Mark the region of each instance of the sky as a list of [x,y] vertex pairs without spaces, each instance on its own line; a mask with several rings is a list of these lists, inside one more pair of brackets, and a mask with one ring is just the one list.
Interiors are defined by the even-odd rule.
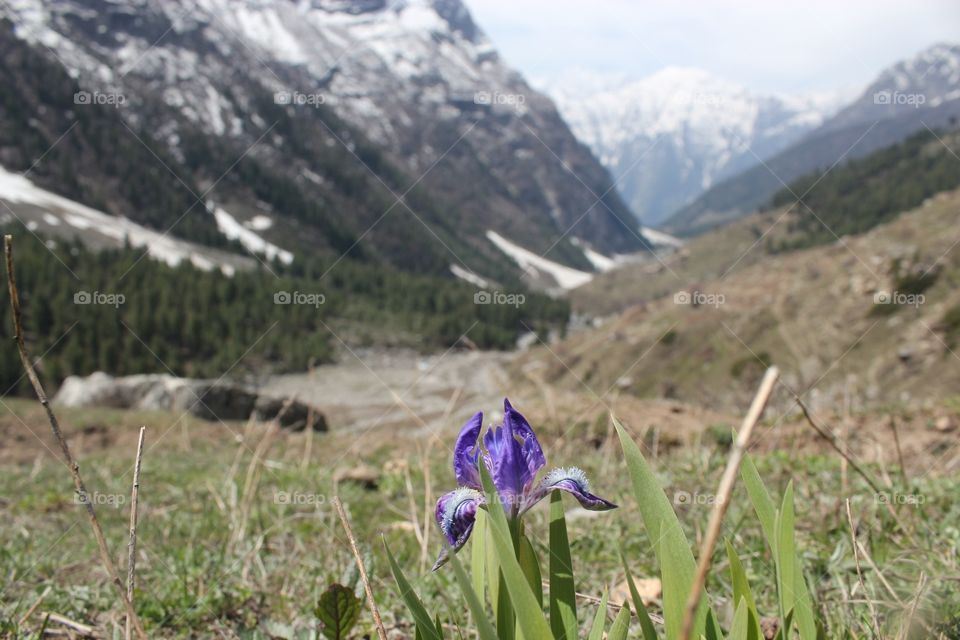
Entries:
[[464,0],[476,20],[508,63],[536,84],[556,84],[576,68],[592,73],[641,78],[668,66],[695,66],[759,92],[797,94],[866,86],[882,69],[937,42],[960,42],[960,0],[812,0],[788,2],[784,0],[510,0]]

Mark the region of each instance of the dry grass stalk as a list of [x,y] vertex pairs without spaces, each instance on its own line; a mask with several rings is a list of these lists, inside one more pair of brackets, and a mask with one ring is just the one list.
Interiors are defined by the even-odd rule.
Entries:
[[[141,426],[139,433],[138,443],[133,476],[133,481],[131,493],[130,524],[128,544],[127,585],[127,597],[132,604],[134,599],[137,531],[140,476],[144,442],[145,426]],[[126,621],[125,632],[125,639],[130,640],[132,636],[132,626],[129,616]]]
[[13,237],[7,234],[4,238],[4,246],[8,286],[11,302],[15,338],[20,358],[39,401],[46,413],[54,436],[59,445],[74,482],[77,493],[81,496],[96,539],[102,563],[117,591],[139,639],[146,640],[147,635],[127,595],[125,587],[119,576],[116,566],[109,551],[104,534],[91,500],[87,499],[88,493],[79,470],[79,466],[73,457],[66,439],[63,435],[58,421],[32,363],[26,348],[23,334],[20,303],[14,271],[13,250]]
[[346,534],[353,554],[356,560],[361,579],[363,583],[367,598],[369,607],[375,623],[380,640],[387,640],[386,632],[377,606],[374,597],[372,588],[350,524],[339,496],[335,496],[332,500],[342,525]]
[[731,450],[727,465],[721,478],[706,534],[700,547],[698,566],[687,602],[680,638],[686,640],[690,638],[696,613],[711,564],[713,551],[720,534],[723,519],[727,510],[740,466],[754,428],[759,421],[766,407],[778,377],[778,370],[771,366],[766,372],[756,395],[745,417]]
[[883,637],[880,628],[879,621],[875,605],[873,600],[867,592],[862,573],[859,552],[860,547],[856,535],[856,529],[853,519],[849,499],[845,499],[846,511],[850,529],[851,540],[858,580],[862,591],[867,602],[876,635],[879,638]]

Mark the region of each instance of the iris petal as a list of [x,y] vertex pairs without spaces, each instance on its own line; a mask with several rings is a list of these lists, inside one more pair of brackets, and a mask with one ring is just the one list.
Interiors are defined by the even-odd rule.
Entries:
[[[449,545],[456,552],[466,543],[470,536],[474,527],[477,510],[483,502],[482,495],[475,490],[469,488],[462,487],[441,496],[437,503],[435,516],[438,524]],[[448,547],[444,546],[433,568],[434,572],[444,565],[448,559],[449,554]]]
[[591,493],[589,482],[581,469],[574,467],[568,468],[558,468],[551,471],[532,493],[524,506],[524,512],[541,500],[553,490],[564,490],[574,496],[583,508],[594,511],[604,511],[614,509],[617,505]]
[[533,430],[523,415],[514,409],[509,400],[504,399],[504,426],[509,424],[513,434],[521,443],[521,454],[525,467],[522,477],[523,492],[527,494],[532,486],[537,473],[546,463],[545,456]]
[[453,466],[455,475],[459,485],[479,490],[481,486],[478,464],[479,454],[479,447],[478,440],[482,426],[483,412],[478,412],[463,425],[457,439],[454,450]]

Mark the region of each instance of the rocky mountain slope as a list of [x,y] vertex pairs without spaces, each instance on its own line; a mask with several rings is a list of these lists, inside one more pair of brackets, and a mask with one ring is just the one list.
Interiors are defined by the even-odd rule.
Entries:
[[653,226],[722,179],[733,175],[778,152],[818,126],[841,106],[842,94],[798,97],[757,94],[742,86],[717,77],[699,69],[668,67],[646,78],[629,82],[585,78],[577,73],[548,89],[578,137],[590,146],[615,177],[621,193],[644,224]]
[[[571,240],[606,254],[640,251],[645,243],[606,171],[570,132],[552,104],[503,63],[459,0],[374,1],[136,0],[96,0],[83,6],[67,1],[14,0],[0,7],[0,14],[10,21],[3,43],[23,61],[12,80],[29,82],[30,70],[41,67],[52,82],[18,96],[23,108],[0,113],[8,135],[0,141],[0,161],[8,171],[28,170],[41,187],[199,242],[223,243],[223,230],[213,214],[218,205],[242,226],[269,218],[269,228],[259,229],[265,240],[289,252],[323,251],[385,261],[405,269],[448,273],[452,265],[461,272],[504,281],[521,272],[487,237],[490,230],[556,262],[588,272],[594,266]],[[101,168],[66,185],[63,173],[37,159],[75,122],[83,123],[95,111],[111,134],[110,160],[91,152],[83,160]],[[132,187],[107,165],[136,166],[156,191],[176,194],[177,203],[140,206],[122,192]],[[27,148],[11,134],[26,129],[36,140]],[[83,166],[75,155],[62,153],[64,161]],[[76,84],[54,76],[64,70]],[[64,143],[83,129],[62,135]],[[113,184],[99,178],[113,174]]]
[[800,176],[816,170],[825,170],[835,165],[898,142],[917,131],[929,128],[954,127],[960,117],[960,45],[938,44],[887,69],[852,103],[788,148],[759,164],[715,185],[666,220],[662,226],[673,234],[690,235],[717,226],[766,204],[773,193]]

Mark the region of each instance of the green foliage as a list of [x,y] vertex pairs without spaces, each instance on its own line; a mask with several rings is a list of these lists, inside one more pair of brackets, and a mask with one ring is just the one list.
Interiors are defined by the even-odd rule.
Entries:
[[329,640],[345,640],[359,618],[362,604],[352,589],[339,584],[331,584],[321,596],[315,609],[315,614],[320,623],[323,635]]
[[[484,518],[500,569],[496,578],[488,573],[488,583],[499,579],[510,615],[497,617],[496,631],[481,600],[483,591],[468,579],[456,554],[450,553],[456,576],[482,640],[511,637],[516,623],[518,635],[527,640],[568,640],[578,637],[576,594],[569,541],[559,491],[551,496],[549,528],[550,532],[549,623],[540,598],[540,572],[532,546],[522,532],[518,520],[509,518],[484,464],[479,466],[486,499],[486,514]],[[640,514],[661,567],[665,639],[679,638],[696,566],[695,558],[675,512],[636,444],[618,421],[614,419]],[[742,475],[774,557],[782,639],[792,637],[791,628],[795,621],[800,640],[817,640],[817,626],[796,548],[792,484],[788,485],[781,506],[777,509],[748,457]],[[725,542],[736,612],[727,636],[723,632],[704,592],[694,619],[692,638],[743,640],[759,640],[762,636],[756,604],[743,566],[730,541]],[[630,594],[644,640],[657,640],[657,631],[638,592],[625,558],[621,555]],[[390,554],[398,587],[419,628],[430,617]],[[624,602],[607,633],[608,640],[625,640],[629,631],[632,609]],[[599,640],[605,635],[609,593],[604,593],[590,627],[588,638]],[[474,567],[485,562],[475,553],[473,557]]]
[[924,130],[897,144],[884,148],[826,172],[817,172],[799,179],[775,194],[770,203],[771,207],[793,206],[800,195],[804,203],[795,205],[798,216],[792,223],[790,237],[771,248],[776,251],[799,249],[835,241],[838,236],[861,233],[921,204],[925,199],[939,192],[960,187],[960,164],[947,147],[960,139],[958,132],[933,132]]
[[[69,375],[85,375],[101,369],[115,375],[155,372],[197,377],[305,370],[313,363],[330,362],[341,345],[339,337],[353,344],[403,345],[426,349],[454,347],[463,335],[482,348],[509,348],[527,327],[539,332],[564,325],[568,310],[566,303],[529,292],[523,306],[474,304],[472,287],[449,278],[403,273],[387,267],[342,260],[332,270],[328,261],[305,258],[289,266],[272,265],[277,277],[262,270],[239,271],[232,277],[183,265],[173,268],[142,256],[142,251],[130,249],[90,253],[77,243],[67,243],[50,250],[31,234],[15,234],[15,260],[25,328],[31,352],[38,358],[45,378],[53,386]],[[0,381],[3,390],[27,391],[12,341],[8,295],[0,296]],[[277,304],[275,296],[284,292],[323,295],[323,304]],[[84,293],[91,302],[95,294],[110,294],[117,304],[79,304]]]

